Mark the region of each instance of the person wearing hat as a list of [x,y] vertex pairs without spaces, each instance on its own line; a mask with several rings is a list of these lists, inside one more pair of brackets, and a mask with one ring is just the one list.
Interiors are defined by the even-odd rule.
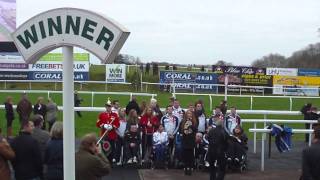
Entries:
[[116,132],[120,125],[120,122],[118,114],[112,112],[112,105],[110,100],[108,98],[108,100],[105,105],[106,109],[106,111],[99,114],[98,119],[96,123],[96,126],[101,129],[101,136],[104,135],[105,132],[108,131],[104,138],[106,140],[110,143],[111,148],[111,152],[108,156],[109,161],[111,162],[115,162],[115,150],[116,152],[115,141],[117,140],[118,136]]

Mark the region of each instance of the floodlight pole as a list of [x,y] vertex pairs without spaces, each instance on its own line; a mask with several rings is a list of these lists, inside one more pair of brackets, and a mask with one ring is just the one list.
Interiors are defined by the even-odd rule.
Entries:
[[75,180],[75,135],[74,114],[74,79],[73,56],[73,46],[62,46],[63,58],[63,154],[64,180]]

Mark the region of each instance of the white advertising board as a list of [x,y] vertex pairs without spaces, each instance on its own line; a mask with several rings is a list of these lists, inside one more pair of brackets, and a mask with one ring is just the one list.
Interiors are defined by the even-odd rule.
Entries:
[[106,82],[126,82],[126,65],[124,64],[107,64],[106,67]]

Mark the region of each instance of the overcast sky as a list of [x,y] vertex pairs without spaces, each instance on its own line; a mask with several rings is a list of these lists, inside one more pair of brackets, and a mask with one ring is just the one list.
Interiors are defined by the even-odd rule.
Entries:
[[92,10],[107,15],[120,23],[130,30],[131,34],[120,52],[140,57],[144,62],[157,61],[165,61],[173,63],[194,64],[214,64],[218,60],[223,60],[238,65],[250,65],[252,61],[270,53],[279,53],[289,57],[293,51],[301,49],[312,43],[320,42],[320,37],[316,30],[320,27],[320,0],[196,0],[93,0],[17,0],[17,26],[29,18],[43,11],[59,7],[74,7]]

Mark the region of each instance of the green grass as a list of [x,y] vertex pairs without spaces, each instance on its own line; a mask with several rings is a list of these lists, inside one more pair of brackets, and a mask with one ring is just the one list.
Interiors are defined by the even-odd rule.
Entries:
[[[82,112],[83,117],[81,119],[75,115],[75,129],[76,137],[80,137],[85,134],[91,132],[99,132],[98,128],[95,127],[95,123],[97,119],[99,112]],[[289,100],[282,98],[254,98],[253,109],[256,110],[289,110]],[[109,96],[111,100],[118,99],[122,107],[125,107],[129,100],[129,96],[117,95],[94,95],[94,107],[103,107],[103,106]],[[186,107],[190,103],[194,103],[196,100],[201,99],[204,101],[207,115],[210,115],[212,111],[209,108],[209,100],[208,96],[193,96],[179,95],[176,97],[180,100],[182,107]],[[250,98],[244,97],[229,97],[228,100],[229,107],[231,106],[235,106],[239,109],[246,110],[250,108]],[[320,101],[316,99],[293,99],[293,110],[299,110],[307,102],[312,102],[316,106],[320,106]],[[165,93],[161,92],[163,93],[158,93],[157,100],[161,107],[165,107],[169,101],[170,93]],[[9,91],[6,93],[0,93],[0,99],[3,103],[7,96],[12,96],[16,105],[20,98],[20,93],[13,93]],[[275,119],[302,119],[302,116],[268,115],[268,118]],[[91,94],[79,94],[84,100],[81,106],[91,106]],[[46,93],[39,93],[35,94],[28,94],[30,101],[34,104],[38,96],[48,97]],[[51,98],[59,105],[62,105],[62,94],[50,94]],[[1,123],[0,126],[5,132],[5,125],[4,110],[0,110]],[[213,107],[217,106],[224,97],[213,97]],[[243,118],[263,118],[263,115],[246,115],[244,114],[240,116]],[[19,126],[18,117],[16,113],[16,118],[14,122],[14,131],[16,135]],[[149,102],[150,97],[146,97],[138,96],[137,99],[140,104],[143,101]],[[290,127],[297,128],[304,128],[304,124],[289,124]],[[244,124],[244,128],[246,131],[254,126],[251,124]],[[303,139],[304,135],[295,135],[295,139]],[[59,112],[59,120],[62,120],[62,112]],[[249,137],[253,137],[251,133],[248,133]],[[258,127],[262,127],[261,123]]]

